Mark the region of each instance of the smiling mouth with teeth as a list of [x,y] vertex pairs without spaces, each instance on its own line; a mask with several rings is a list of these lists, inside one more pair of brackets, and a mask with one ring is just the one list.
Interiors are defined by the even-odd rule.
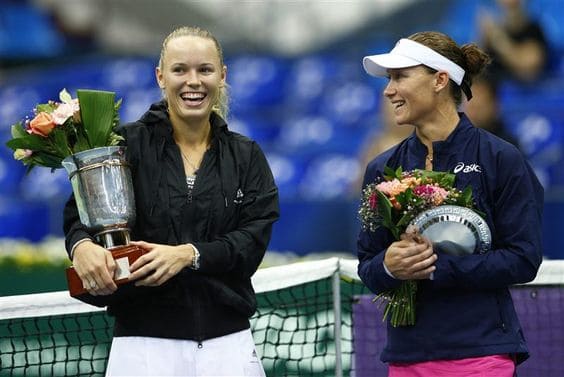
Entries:
[[201,101],[207,96],[203,93],[185,93],[181,95],[181,98],[186,101],[190,101],[197,102]]

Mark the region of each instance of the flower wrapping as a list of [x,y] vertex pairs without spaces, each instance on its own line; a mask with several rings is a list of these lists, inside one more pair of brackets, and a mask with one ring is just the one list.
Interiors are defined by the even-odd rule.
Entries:
[[[429,209],[443,205],[457,205],[475,210],[470,186],[462,191],[454,187],[455,177],[453,173],[421,170],[405,171],[400,167],[395,170],[385,166],[383,177],[365,186],[362,192],[362,197],[359,212],[359,217],[364,230],[374,232],[378,227],[383,227],[390,231],[394,238],[399,241],[401,234],[409,233],[409,238],[421,241],[416,229],[407,229],[411,222],[419,214]],[[398,287],[379,294],[374,298],[375,302],[385,303],[383,320],[389,319],[392,326],[396,327],[415,324],[416,315],[415,310],[415,303],[417,288],[417,280],[404,280]]]
[[113,146],[117,145],[124,139],[116,133],[115,129],[119,124],[118,111],[121,105],[121,100],[115,101],[115,93],[106,91],[88,90],[77,90],[77,98],[73,98],[64,88],[59,94],[59,101],[50,100],[46,103],[38,104],[33,110],[33,117],[18,122],[11,127],[12,139],[5,144],[14,151],[13,157],[28,166],[28,171],[37,166],[48,167],[52,169],[57,169],[62,167],[61,163],[64,158],[79,152],[99,147]]

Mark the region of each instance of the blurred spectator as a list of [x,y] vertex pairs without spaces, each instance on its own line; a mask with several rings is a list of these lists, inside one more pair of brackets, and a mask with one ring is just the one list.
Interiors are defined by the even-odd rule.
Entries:
[[407,125],[397,125],[394,118],[394,108],[388,99],[382,98],[380,105],[379,119],[381,123],[377,125],[375,132],[370,133],[361,150],[359,158],[359,175],[353,184],[352,190],[352,194],[357,196],[361,189],[363,176],[368,163],[378,155],[399,143],[411,134],[414,130],[413,126]]
[[488,75],[483,75],[474,79],[471,87],[473,95],[472,100],[465,102],[465,112],[475,126],[482,128],[507,141],[520,148],[518,141],[506,128],[501,116],[500,105],[498,95],[498,91],[497,82]]
[[478,13],[478,19],[483,47],[493,60],[490,69],[494,79],[516,79],[522,82],[532,82],[539,78],[547,68],[548,54],[548,45],[540,23],[530,18],[526,11],[521,0],[497,0],[501,13],[501,20],[496,19],[491,13],[484,10]]
[[97,34],[101,24],[100,20],[104,20],[107,15],[104,8],[92,0],[75,0],[71,1],[53,0],[34,0],[35,4],[49,13],[55,28],[65,37],[65,54],[69,55],[90,53],[98,49],[97,40]]

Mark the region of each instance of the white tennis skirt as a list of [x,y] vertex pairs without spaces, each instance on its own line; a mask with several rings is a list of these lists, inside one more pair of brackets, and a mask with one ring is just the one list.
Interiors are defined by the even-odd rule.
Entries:
[[106,376],[200,376],[204,377],[217,376],[227,376],[264,377],[265,373],[256,351],[251,331],[247,329],[239,332],[203,341],[199,349],[197,341],[148,337],[115,337],[112,342],[106,373]]

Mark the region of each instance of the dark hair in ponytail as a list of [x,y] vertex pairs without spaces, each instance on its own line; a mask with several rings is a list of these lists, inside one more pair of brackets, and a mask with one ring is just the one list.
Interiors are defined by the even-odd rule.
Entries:
[[472,98],[470,88],[474,78],[482,73],[491,61],[490,57],[474,43],[470,43],[460,46],[451,38],[446,34],[434,31],[426,31],[413,34],[407,38],[424,45],[432,49],[443,56],[457,64],[465,70],[465,74],[462,84],[459,86],[455,84],[451,85],[451,93],[457,105],[462,104],[462,92],[464,91],[468,99]]

